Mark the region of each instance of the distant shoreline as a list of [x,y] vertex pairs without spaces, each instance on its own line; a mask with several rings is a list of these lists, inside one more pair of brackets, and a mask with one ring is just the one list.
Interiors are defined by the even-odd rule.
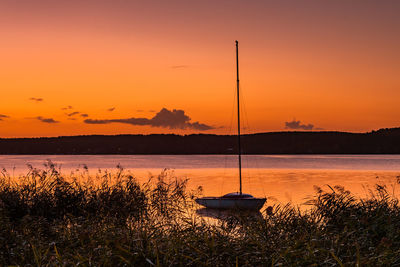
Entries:
[[[236,135],[193,134],[189,135],[161,134],[153,134],[149,135],[94,135],[28,138],[0,138],[0,155],[7,155],[200,155],[215,154],[228,155],[237,153]],[[364,133],[334,132],[275,132],[251,134],[242,136],[242,149],[244,154],[257,155],[269,154],[273,155],[294,154],[376,154],[400,154],[400,128],[392,128]]]

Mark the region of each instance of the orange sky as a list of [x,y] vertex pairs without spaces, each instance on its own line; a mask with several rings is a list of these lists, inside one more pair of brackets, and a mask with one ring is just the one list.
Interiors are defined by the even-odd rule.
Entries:
[[[300,125],[312,124],[314,129],[362,132],[380,128],[400,126],[400,34],[400,1],[389,1],[298,1],[183,1],[69,0],[62,1],[0,0],[0,86],[1,94],[0,117],[0,137],[21,137],[89,134],[208,133],[233,134],[235,90],[235,54],[234,40],[238,39],[240,44],[240,63],[246,132],[280,131],[285,130],[285,122],[300,121]],[[181,110],[192,119],[173,127],[160,115],[160,120],[151,119],[164,108],[171,121],[181,118],[173,109]],[[143,125],[127,124],[129,118],[141,119]],[[195,126],[195,122],[207,126],[209,130]],[[99,123],[84,123],[85,118]]]

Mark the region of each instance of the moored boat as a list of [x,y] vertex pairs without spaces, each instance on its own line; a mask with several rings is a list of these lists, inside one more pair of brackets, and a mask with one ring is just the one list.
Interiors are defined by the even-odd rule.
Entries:
[[239,74],[238,51],[238,41],[235,41],[236,45],[236,61],[237,83],[237,119],[238,141],[238,158],[239,180],[239,192],[230,193],[219,197],[206,197],[198,198],[194,201],[199,204],[207,208],[214,209],[230,209],[253,210],[260,210],[263,206],[266,201],[266,198],[256,198],[249,194],[242,193],[242,183],[241,160],[241,146],[240,125],[240,121],[239,80]]

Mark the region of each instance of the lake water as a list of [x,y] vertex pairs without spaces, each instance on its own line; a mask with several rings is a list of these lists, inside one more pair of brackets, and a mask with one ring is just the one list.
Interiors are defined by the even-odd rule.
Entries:
[[[245,155],[243,159],[243,191],[258,197],[267,197],[269,203],[289,203],[300,204],[315,193],[314,186],[328,189],[327,185],[339,185],[343,186],[357,195],[363,197],[368,195],[369,189],[373,189],[375,184],[385,184],[396,193],[397,178],[400,174],[400,155]],[[24,174],[28,171],[27,163],[36,168],[43,168],[44,163],[49,160],[59,165],[63,174],[67,174],[78,169],[82,170],[84,165],[88,166],[89,174],[96,174],[99,169],[111,171],[117,171],[116,167],[118,164],[135,175],[141,181],[146,181],[150,175],[159,175],[164,168],[170,169],[176,177],[189,178],[189,187],[193,189],[202,186],[204,194],[217,196],[238,190],[237,156],[229,155],[1,155],[0,160],[0,168],[4,168],[14,177]]]

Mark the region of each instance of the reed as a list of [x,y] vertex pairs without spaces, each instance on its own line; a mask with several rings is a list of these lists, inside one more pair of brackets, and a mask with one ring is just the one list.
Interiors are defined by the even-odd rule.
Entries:
[[73,174],[64,177],[54,164],[49,162],[44,170],[30,169],[29,173],[17,180],[13,179],[3,170],[0,182],[0,265],[67,266],[73,265],[88,266],[147,266],[209,266],[288,266],[292,265],[337,266],[352,265],[400,265],[400,212],[398,199],[383,185],[377,185],[366,200],[357,198],[340,186],[329,188],[325,191],[317,187],[315,197],[308,202],[311,208],[304,211],[290,205],[276,205],[271,212],[262,211],[262,217],[240,213],[231,213],[223,219],[211,223],[193,212],[196,206],[193,200],[202,190],[191,191],[186,188],[187,180],[178,180],[171,172],[165,171],[140,185],[133,175],[119,168],[117,173],[104,172],[92,177]]

